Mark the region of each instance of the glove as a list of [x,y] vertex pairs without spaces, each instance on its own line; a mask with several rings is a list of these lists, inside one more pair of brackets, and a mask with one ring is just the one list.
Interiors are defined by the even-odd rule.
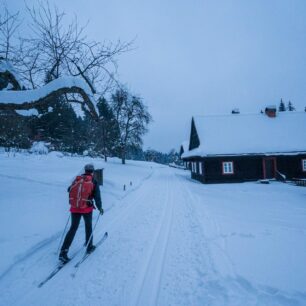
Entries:
[[100,214],[103,215],[104,213],[104,211],[102,207],[99,209]]

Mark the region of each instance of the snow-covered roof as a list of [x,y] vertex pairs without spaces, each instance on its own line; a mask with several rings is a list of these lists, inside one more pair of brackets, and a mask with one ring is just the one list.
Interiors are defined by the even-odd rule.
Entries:
[[200,116],[194,117],[194,121],[200,143],[199,147],[193,149],[184,153],[181,158],[186,158],[196,156],[225,155],[287,153],[306,152],[306,112],[279,112],[273,119],[264,114],[244,114],[226,115]]
[[92,92],[90,88],[87,83],[83,80],[79,78],[75,77],[63,77],[56,79],[47,84],[40,88],[32,90],[12,91],[0,91],[0,103],[11,103],[20,104],[28,102],[32,102],[36,101],[45,97],[53,92],[62,88],[70,88],[75,87],[82,88],[86,94],[90,97],[92,97]]
[[189,141],[184,141],[183,143],[182,141],[181,147],[183,148],[183,152],[187,152],[189,149]]

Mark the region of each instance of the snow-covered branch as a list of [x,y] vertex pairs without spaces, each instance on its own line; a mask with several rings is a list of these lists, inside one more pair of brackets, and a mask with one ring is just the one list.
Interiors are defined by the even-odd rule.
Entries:
[[51,100],[50,97],[63,95],[68,94],[76,94],[80,95],[83,100],[83,106],[94,118],[98,117],[95,107],[95,102],[90,88],[82,79],[74,77],[63,77],[52,81],[40,88],[31,90],[13,91],[0,91],[0,110],[28,110],[37,107],[46,103]]

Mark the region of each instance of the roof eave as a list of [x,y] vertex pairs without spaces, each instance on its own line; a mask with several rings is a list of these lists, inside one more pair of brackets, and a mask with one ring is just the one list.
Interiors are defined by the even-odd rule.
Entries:
[[293,155],[306,154],[306,151],[290,151],[286,152],[268,152],[248,153],[230,153],[210,154],[197,154],[185,156],[182,156],[182,159],[198,158],[211,157],[221,157],[240,156],[261,156],[280,155]]

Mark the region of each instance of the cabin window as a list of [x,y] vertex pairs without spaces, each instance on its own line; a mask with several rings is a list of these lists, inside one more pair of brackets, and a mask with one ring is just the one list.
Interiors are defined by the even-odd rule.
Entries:
[[203,175],[203,168],[202,170],[203,163],[201,162],[199,162],[199,174],[202,175]]
[[303,171],[306,171],[306,159],[302,159],[302,167]]
[[192,171],[193,172],[195,172],[195,162],[193,162],[191,163]]
[[228,161],[226,162],[222,162],[222,174],[234,174],[234,170],[233,163],[232,161]]

